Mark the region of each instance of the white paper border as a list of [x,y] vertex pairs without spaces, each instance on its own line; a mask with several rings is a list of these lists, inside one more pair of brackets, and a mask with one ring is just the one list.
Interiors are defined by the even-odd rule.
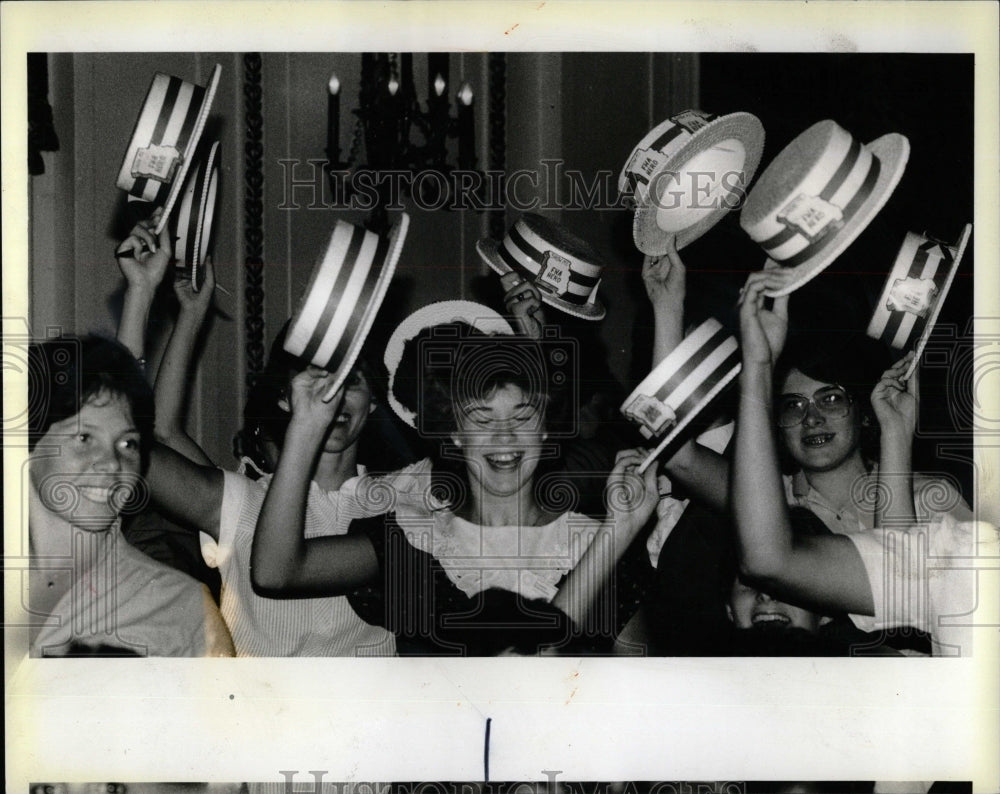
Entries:
[[[7,667],[7,790],[24,791],[31,780],[281,780],[279,769],[328,770],[327,780],[481,780],[484,721],[492,717],[491,779],[543,780],[542,770],[561,770],[562,780],[807,779],[976,779],[976,791],[998,790],[997,657],[977,651],[977,660],[573,660],[277,660],[74,660]],[[2,5],[3,134],[3,315],[24,316],[27,292],[26,51],[359,50],[374,50],[903,51],[976,52],[976,315],[997,317],[997,259],[997,7],[991,3],[536,3],[6,3]],[[18,549],[20,508],[15,477],[5,478],[5,549]],[[996,475],[996,451],[983,445],[976,467]],[[19,472],[22,452],[4,448],[5,472]],[[25,397],[5,377],[4,402]],[[18,655],[7,643],[7,662]]]

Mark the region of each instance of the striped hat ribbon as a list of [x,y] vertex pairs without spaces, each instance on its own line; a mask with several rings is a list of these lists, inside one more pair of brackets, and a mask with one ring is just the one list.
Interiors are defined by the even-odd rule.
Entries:
[[[861,143],[857,139],[853,139],[844,158],[826,185],[817,196],[798,195],[779,212],[777,220],[785,225],[786,229],[759,243],[770,256],[784,266],[795,267],[820,253],[837,238],[832,232],[838,229],[851,219],[871,194],[877,182],[881,166],[878,157],[869,156],[869,168],[860,186],[842,208],[834,204],[831,200],[854,169],[863,152]],[[796,236],[811,242],[792,256],[782,259],[774,255],[775,250]]]
[[130,165],[130,172],[134,182],[126,188],[130,194],[146,201],[163,201],[176,170],[183,161],[205,99],[205,89],[176,77],[158,73],[154,78],[136,129],[137,133],[152,126],[152,131],[148,138],[148,145],[138,148]]
[[910,257],[910,265],[905,277],[895,280],[889,291],[885,308],[891,313],[879,338],[894,348],[904,348],[913,340],[919,338],[925,327],[933,304],[942,291],[955,255],[955,250],[946,244],[908,232],[900,257]]

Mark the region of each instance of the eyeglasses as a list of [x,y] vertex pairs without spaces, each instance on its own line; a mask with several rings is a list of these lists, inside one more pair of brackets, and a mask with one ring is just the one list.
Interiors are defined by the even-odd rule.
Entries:
[[789,428],[800,424],[807,416],[811,403],[823,417],[830,419],[847,417],[853,401],[849,393],[841,386],[833,385],[818,389],[811,397],[799,394],[783,394],[778,398],[776,411],[779,428]]

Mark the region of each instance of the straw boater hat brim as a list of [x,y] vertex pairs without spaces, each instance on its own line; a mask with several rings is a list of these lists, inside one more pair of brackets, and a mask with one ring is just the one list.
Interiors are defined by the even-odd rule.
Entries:
[[737,376],[741,368],[740,354],[737,342],[715,318],[709,318],[684,339],[636,388],[622,404],[621,413],[630,421],[638,425],[641,433],[648,439],[658,439],[657,446],[647,456],[637,470],[641,475],[657,457]]
[[174,76],[157,73],[154,77],[138,118],[117,179],[117,186],[136,199],[153,203],[164,208],[154,232],[158,234],[166,224],[183,185],[213,101],[221,74],[221,66],[216,63],[207,87],[198,86]]
[[174,248],[177,261],[176,266],[192,284],[192,289],[196,292],[200,290],[204,280],[203,266],[211,244],[215,209],[218,192],[219,166],[219,141],[212,142],[205,156],[198,159],[195,167],[191,169],[188,175],[177,214],[177,231]]
[[[759,165],[764,146],[765,132],[758,118],[749,113],[737,112],[714,119],[693,133],[683,145],[652,172],[648,180],[657,195],[634,196],[638,202],[633,219],[633,241],[642,253],[653,256],[666,255],[671,237],[678,251],[705,234],[731,210],[740,206],[743,196]],[[716,181],[710,194],[696,193],[693,197],[704,209],[676,207],[678,199],[674,194],[684,187],[668,176],[672,172],[682,177],[687,167],[702,174],[717,169],[724,175],[742,171],[743,177],[739,184],[728,179]],[[663,132],[670,133],[671,124],[669,119],[649,133],[634,151],[654,145]],[[735,141],[743,147],[742,155],[724,144],[728,141]],[[627,162],[619,183],[626,179]],[[693,167],[696,157],[699,164]]]
[[[771,298],[786,295],[802,286],[822,272],[857,238],[885,205],[897,186],[905,170],[910,150],[908,139],[899,133],[889,133],[861,147],[872,154],[878,165],[878,171],[870,190],[854,208],[849,203],[842,209],[850,211],[849,219],[817,241],[811,253],[784,261],[771,256],[765,266],[777,263],[782,281],[782,287],[764,293]],[[795,185],[789,183],[788,174],[798,171],[797,138],[769,164],[748,197],[741,212],[741,226],[746,230],[762,216],[792,202]],[[807,136],[812,129],[834,122],[821,122],[809,129],[800,138]]]
[[[591,303],[575,304],[562,299],[557,296],[542,292],[541,299],[545,303],[569,314],[587,320],[596,321],[604,318],[606,311],[599,298],[595,297]],[[481,259],[492,269],[500,275],[504,275],[515,271],[503,261],[499,253],[500,243],[491,239],[484,239],[477,242],[476,249]]]
[[914,353],[913,359],[902,379],[908,378],[917,366],[954,279],[972,231],[972,224],[966,224],[957,245],[953,247],[920,235],[908,233],[888,277],[867,330],[868,336],[882,341],[894,348],[903,350],[912,349]]
[[462,322],[485,334],[498,334],[513,335],[514,331],[509,322],[493,309],[475,302],[462,300],[450,300],[432,303],[412,313],[395,329],[386,347],[383,360],[389,375],[388,401],[391,408],[401,420],[411,427],[416,428],[416,414],[401,404],[394,392],[395,375],[403,356],[406,341],[417,337],[424,329],[455,322]]
[[401,213],[396,223],[386,235],[378,235],[353,224],[338,220],[324,253],[314,268],[299,308],[293,316],[284,345],[286,351],[335,374],[327,393],[331,393],[343,385],[360,352],[395,270],[408,231],[409,215]]

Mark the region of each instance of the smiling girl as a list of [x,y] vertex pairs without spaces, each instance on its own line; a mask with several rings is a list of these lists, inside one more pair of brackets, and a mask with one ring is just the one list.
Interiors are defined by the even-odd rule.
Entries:
[[[410,488],[397,476],[389,493],[393,509],[387,516],[353,522],[349,538],[302,539],[301,533],[281,530],[297,520],[301,495],[301,473],[280,464],[256,529],[252,570],[254,584],[276,598],[347,592],[360,615],[395,632],[399,654],[490,655],[505,652],[530,653],[556,648],[577,650],[597,593],[616,562],[652,512],[657,497],[651,472],[643,481],[626,473],[641,461],[638,451],[621,452],[609,480],[609,516],[603,523],[549,506],[539,494],[540,464],[554,449],[546,443],[555,421],[549,379],[539,344],[532,340],[459,334],[445,339],[426,332],[407,342],[396,377],[396,398],[415,411],[421,433],[438,441],[429,475],[411,477]],[[339,395],[323,403],[327,373],[307,372],[293,381],[292,418],[281,460],[308,460],[315,452],[315,440],[308,428],[338,410]]]
[[121,515],[143,508],[146,494],[142,479],[153,433],[153,398],[137,361],[118,343],[94,337],[52,339],[31,346],[29,354],[30,494],[29,530],[32,567],[29,583],[31,609],[43,622],[33,630],[32,655],[61,656],[94,646],[128,655],[161,656],[233,655],[231,639],[206,588],[184,574],[155,561],[130,546],[121,533]]

